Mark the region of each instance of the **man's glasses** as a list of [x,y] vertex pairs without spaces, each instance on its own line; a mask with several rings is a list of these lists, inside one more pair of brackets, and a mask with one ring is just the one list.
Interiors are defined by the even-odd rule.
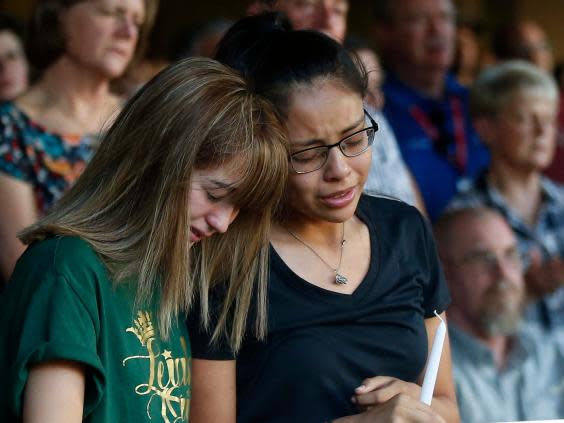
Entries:
[[330,149],[338,146],[343,155],[347,157],[353,157],[358,156],[365,152],[373,143],[375,138],[375,134],[378,129],[378,125],[365,109],[365,112],[367,127],[348,136],[334,144],[308,148],[294,153],[290,155],[291,166],[296,173],[301,174],[312,172],[318,170],[324,166],[328,159]]
[[516,246],[508,249],[500,256],[490,250],[478,251],[469,254],[456,261],[454,264],[460,266],[468,266],[480,272],[490,272],[495,269],[496,269],[503,263],[507,264],[514,268],[522,268],[524,258]]

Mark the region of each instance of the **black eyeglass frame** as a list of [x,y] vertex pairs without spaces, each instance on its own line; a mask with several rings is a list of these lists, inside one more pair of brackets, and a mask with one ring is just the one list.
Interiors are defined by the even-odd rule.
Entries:
[[[371,126],[362,129],[348,135],[336,143],[329,145],[311,147],[292,153],[289,157],[291,166],[293,171],[298,174],[305,174],[317,171],[323,167],[327,162],[330,149],[338,146],[342,154],[346,157],[356,157],[366,152],[373,144],[376,132],[379,130],[379,126],[366,109],[363,109],[364,113],[369,119]],[[294,168],[294,164],[292,159],[295,155],[315,149],[326,149],[327,153],[323,162],[320,166],[315,169],[306,171],[298,171]],[[341,147],[342,143],[355,135],[371,129],[374,131],[374,135],[365,149],[358,153],[351,155],[346,153]]]

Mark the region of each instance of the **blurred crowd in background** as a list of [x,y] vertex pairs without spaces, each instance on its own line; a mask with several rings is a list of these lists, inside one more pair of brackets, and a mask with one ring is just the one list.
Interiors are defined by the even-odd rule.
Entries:
[[[398,198],[417,207],[435,227],[438,249],[454,303],[448,311],[457,393],[463,421],[488,421],[492,418],[521,418],[535,415],[535,408],[564,413],[564,220],[564,64],[556,61],[546,32],[540,24],[523,15],[487,31],[481,23],[458,18],[451,0],[373,0],[371,37],[360,37],[346,19],[354,3],[344,0],[250,0],[240,15],[276,10],[285,11],[294,28],[321,31],[344,45],[369,74],[366,107],[379,125],[366,193]],[[16,260],[25,249],[15,234],[42,216],[80,175],[96,148],[96,140],[126,99],[167,64],[193,56],[214,57],[216,44],[235,21],[219,11],[206,22],[181,29],[170,43],[166,60],[150,60],[143,56],[157,11],[156,0],[90,0],[74,2],[40,1],[29,23],[3,12],[0,16],[0,166],[0,280],[8,281]],[[85,3],[88,7],[73,7],[69,3]]]

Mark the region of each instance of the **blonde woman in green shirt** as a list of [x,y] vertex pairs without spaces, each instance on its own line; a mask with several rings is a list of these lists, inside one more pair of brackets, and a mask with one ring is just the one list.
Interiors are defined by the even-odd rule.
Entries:
[[251,298],[257,299],[260,312],[255,327],[259,337],[265,334],[264,299],[269,221],[284,188],[288,162],[285,132],[269,103],[252,94],[243,80],[229,69],[210,59],[187,59],[162,71],[130,100],[108,130],[96,154],[76,184],[45,217],[19,235],[28,246],[0,300],[3,312],[0,322],[0,371],[4,377],[0,389],[0,421],[55,422],[179,422],[188,420],[191,379],[190,337],[181,321],[195,297],[201,300],[203,321],[207,322],[208,291],[215,281],[228,280],[219,324],[209,329],[218,336],[226,334],[235,350],[239,348]]

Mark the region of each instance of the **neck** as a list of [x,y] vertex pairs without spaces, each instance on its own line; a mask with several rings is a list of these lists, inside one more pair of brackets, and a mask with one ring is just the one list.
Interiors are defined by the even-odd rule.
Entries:
[[286,232],[288,231],[296,235],[301,239],[312,245],[329,245],[340,244],[343,237],[343,228],[345,231],[345,239],[346,237],[346,223],[338,222],[327,222],[329,221],[316,222],[300,220],[289,215],[288,218],[276,226],[276,230]]
[[491,350],[494,360],[497,369],[501,369],[505,366],[507,359],[509,355],[511,344],[511,338],[508,336],[501,335],[499,336],[489,337],[478,339]]
[[403,82],[420,93],[434,99],[438,99],[442,98],[444,91],[447,72],[443,68],[423,69],[415,71],[406,66],[401,66],[393,70],[395,75]]
[[84,109],[98,109],[102,104],[106,103],[111,96],[110,89],[110,81],[108,78],[79,66],[74,62],[65,56],[63,56],[45,71],[37,86],[40,90],[56,104],[64,106],[67,110],[72,111],[79,112]]
[[510,349],[511,343],[511,339],[509,336],[503,335],[490,336],[483,333],[479,326],[473,322],[471,318],[466,318],[456,307],[451,305],[448,311],[449,312],[448,317],[450,322],[455,324],[457,328],[461,330],[472,337],[481,344],[488,348],[492,354],[496,368],[500,369],[505,365]]
[[541,176],[539,172],[533,171],[525,171],[508,166],[503,166],[492,159],[492,164],[488,173],[488,183],[497,189],[503,196],[505,200],[512,209],[516,210],[518,214],[528,222],[532,224],[535,220],[536,214],[541,205],[542,197]]

